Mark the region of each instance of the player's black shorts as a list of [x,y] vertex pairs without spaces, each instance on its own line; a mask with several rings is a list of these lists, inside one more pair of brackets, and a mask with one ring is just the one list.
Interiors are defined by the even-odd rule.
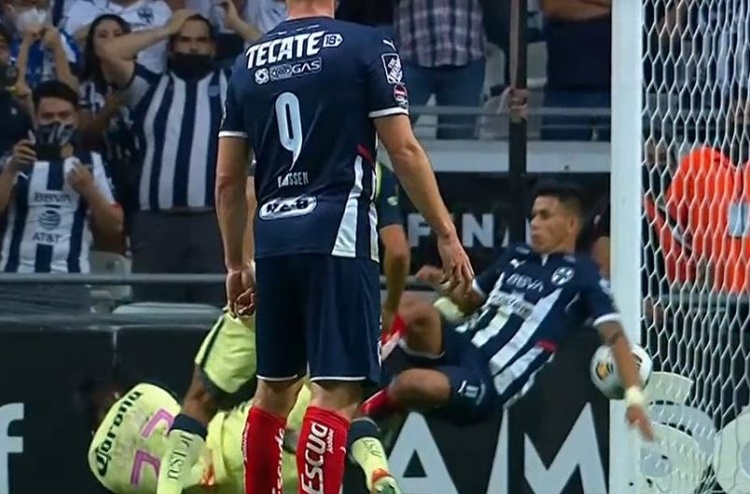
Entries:
[[450,402],[434,412],[452,422],[459,424],[467,424],[485,420],[500,410],[501,406],[486,359],[466,334],[455,331],[457,326],[441,318],[441,327],[443,338],[443,354],[438,358],[429,358],[412,351],[402,345],[408,360],[413,366],[430,368],[440,371],[448,377],[451,388],[451,397]]
[[299,254],[256,259],[257,302],[256,317],[257,372],[259,379],[282,381],[309,374],[312,380],[377,381],[379,376],[378,338],[380,323],[380,289],[378,264],[368,259],[334,257],[320,254]]

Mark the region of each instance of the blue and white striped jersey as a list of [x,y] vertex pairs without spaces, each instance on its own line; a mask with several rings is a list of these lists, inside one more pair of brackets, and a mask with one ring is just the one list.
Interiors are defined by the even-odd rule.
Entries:
[[563,254],[539,255],[526,245],[509,246],[503,255],[475,280],[474,290],[485,297],[485,302],[470,320],[457,328],[458,332],[466,334],[485,357],[502,403],[508,404],[525,393],[533,384],[534,375],[550,360],[558,345],[571,333],[585,327],[585,322],[590,319],[594,326],[607,321],[619,321],[619,316],[606,281],[601,278],[594,262],[586,257]]
[[140,64],[136,64],[135,73],[126,93],[135,129],[139,132],[140,147],[143,158],[139,188],[140,209],[154,211],[178,208],[213,208],[218,143],[216,137],[219,131],[228,82],[228,72],[218,68],[200,80],[183,80],[170,71],[159,74],[152,72]]
[[111,204],[115,202],[108,177],[100,156],[95,153],[79,153],[62,161],[38,161],[28,170],[17,173],[12,200],[8,209],[8,218],[2,244],[0,270],[5,272],[26,273],[89,273],[89,251],[92,239],[89,223],[89,208],[84,198],[68,184],[66,177],[76,164],[90,166],[96,188]]
[[374,203],[376,184],[375,170],[376,132],[373,119],[399,114],[408,114],[407,90],[404,85],[400,58],[393,44],[377,29],[322,17],[284,21],[254,44],[235,64],[227,95],[225,120],[219,136],[246,138],[254,152],[257,164],[255,179],[259,219],[255,222],[256,258],[302,253],[315,253],[342,257],[378,260],[377,212]]

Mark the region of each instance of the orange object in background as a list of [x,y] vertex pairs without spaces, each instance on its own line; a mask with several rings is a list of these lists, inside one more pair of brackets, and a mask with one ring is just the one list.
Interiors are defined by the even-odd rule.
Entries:
[[[713,291],[738,294],[748,291],[750,248],[750,171],[745,167],[737,167],[720,151],[705,146],[690,153],[682,160],[665,197],[668,212],[687,230],[684,238],[689,239],[688,265],[695,271],[703,260],[707,262]],[[678,259],[674,261],[678,271],[685,262]]]

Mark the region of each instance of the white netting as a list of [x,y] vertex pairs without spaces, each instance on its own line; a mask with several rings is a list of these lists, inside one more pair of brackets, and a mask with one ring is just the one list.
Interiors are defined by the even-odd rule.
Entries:
[[750,413],[747,409],[750,374],[750,323],[747,296],[750,279],[750,165],[750,107],[747,90],[750,73],[750,0],[643,0],[645,9],[644,58],[644,187],[642,283],[645,311],[642,340],[653,356],[658,370],[648,391],[654,402],[650,413],[658,424],[659,444],[643,447],[639,492],[679,494],[709,493],[746,494],[750,492]]

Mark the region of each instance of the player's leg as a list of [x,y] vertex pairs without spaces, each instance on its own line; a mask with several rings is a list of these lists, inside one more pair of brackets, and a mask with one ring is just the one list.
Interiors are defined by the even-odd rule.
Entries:
[[384,447],[381,440],[380,428],[373,420],[367,417],[359,416],[352,420],[349,431],[347,448],[351,459],[359,465],[364,474],[368,491],[374,494],[401,494],[401,490],[390,471]]
[[306,368],[304,328],[292,259],[284,256],[256,260],[256,284],[258,295],[256,314],[256,332],[258,385],[252,408],[248,414],[244,436],[245,472],[245,489],[247,494],[267,494],[273,492],[281,492],[281,469],[282,447],[287,418],[295,403]]
[[175,417],[168,436],[168,447],[162,459],[159,477],[158,494],[172,494],[181,492],[191,469],[197,463],[201,449],[206,437],[208,424],[216,414],[222,402],[226,401],[235,394],[255,376],[255,360],[254,321],[250,318],[241,320],[224,313],[204,339],[195,359],[195,366],[191,383],[182,404],[180,414]]
[[378,339],[380,312],[379,272],[377,264],[370,260],[332,257],[320,255],[306,255],[296,259],[300,290],[306,296],[303,305],[306,312],[305,325],[310,378],[312,382],[312,402],[304,417],[297,454],[297,462],[300,473],[300,492],[320,492],[324,494],[338,494],[342,485],[349,425],[362,399],[363,385],[368,382],[376,382],[379,376]]

